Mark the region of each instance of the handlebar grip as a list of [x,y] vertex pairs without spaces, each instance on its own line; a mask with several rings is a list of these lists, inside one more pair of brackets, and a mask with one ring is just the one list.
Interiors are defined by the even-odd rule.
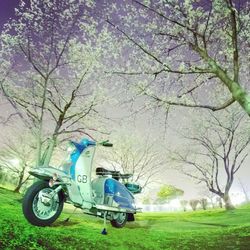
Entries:
[[112,143],[104,142],[102,145],[106,147],[113,147],[113,144]]

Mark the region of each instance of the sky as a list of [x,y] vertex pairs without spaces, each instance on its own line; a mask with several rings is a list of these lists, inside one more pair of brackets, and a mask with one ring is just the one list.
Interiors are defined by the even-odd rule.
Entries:
[[[197,190],[198,186],[194,185],[187,177],[181,176],[172,171],[167,169],[164,174],[164,179],[167,183],[179,186],[179,187],[187,190],[190,198],[194,193],[194,196],[198,194]],[[0,0],[0,32],[5,22],[6,23],[10,18],[14,18],[15,16],[14,7],[15,9],[18,5],[19,0]],[[246,165],[239,173],[240,178],[243,184],[246,185],[250,192],[250,185],[248,185],[248,181],[250,177],[250,172],[249,168],[250,164],[250,160],[249,159]],[[168,142],[174,143],[174,141],[180,143],[179,139],[176,136],[173,131],[172,132],[170,128],[167,133],[167,137],[169,138]],[[142,130],[146,128],[148,124],[145,124],[145,118],[144,120],[142,116],[137,122],[137,126],[139,126]],[[183,112],[179,112],[180,116],[173,115],[172,119],[173,119],[172,125],[174,128],[174,122],[178,122],[180,123],[182,122],[181,113]],[[115,112],[116,114],[121,113],[121,108],[119,111],[119,106]],[[157,136],[157,131],[152,130],[152,134],[156,134]],[[4,111],[0,109],[1,115],[2,115]],[[176,180],[177,175],[178,176],[178,180]],[[238,190],[237,188],[234,190]]]
[[14,9],[18,6],[19,0],[0,0],[0,30],[1,30],[4,24],[9,18],[13,18],[15,16],[15,12]]

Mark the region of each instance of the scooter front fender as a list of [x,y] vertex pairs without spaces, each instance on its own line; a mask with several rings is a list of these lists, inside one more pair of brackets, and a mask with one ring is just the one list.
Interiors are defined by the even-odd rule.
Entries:
[[67,190],[68,196],[70,201],[75,204],[80,205],[84,204],[83,203],[83,200],[81,196],[80,192],[75,182],[71,177],[61,170],[56,168],[50,167],[39,167],[41,168],[36,168],[29,171],[30,174],[38,178],[43,180],[48,181],[54,177],[56,175],[59,181],[67,183],[65,186],[65,187]]
[[64,177],[69,177],[64,172],[58,169],[51,167],[38,167],[40,168],[35,168],[28,172],[32,175],[40,179],[45,180],[49,180],[54,177],[52,176],[55,174],[59,177],[57,178]]

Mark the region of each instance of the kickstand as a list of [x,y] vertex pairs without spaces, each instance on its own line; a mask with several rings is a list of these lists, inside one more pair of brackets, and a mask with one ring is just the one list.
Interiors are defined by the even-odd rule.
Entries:
[[75,212],[77,208],[75,208],[73,212],[69,215],[70,216],[63,221],[65,223],[67,223],[68,222],[70,218]]
[[107,212],[106,210],[104,213],[104,227],[101,233],[101,234],[106,235],[107,235],[107,231],[106,226],[107,228],[106,224],[106,220]]

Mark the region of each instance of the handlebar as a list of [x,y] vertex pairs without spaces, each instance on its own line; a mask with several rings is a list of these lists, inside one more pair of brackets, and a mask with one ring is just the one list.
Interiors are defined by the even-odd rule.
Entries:
[[80,142],[76,142],[72,141],[69,142],[71,143],[77,148],[81,151],[84,147],[92,145],[95,146],[95,145],[99,145],[107,147],[113,147],[113,144],[108,142],[110,141],[108,140],[100,142],[90,141],[86,139],[84,139]]
[[113,145],[111,142],[110,144],[108,140],[106,141],[104,141],[99,144],[106,147],[113,147]]
[[103,146],[108,147],[113,147],[113,144],[111,143],[106,142],[102,144]]

